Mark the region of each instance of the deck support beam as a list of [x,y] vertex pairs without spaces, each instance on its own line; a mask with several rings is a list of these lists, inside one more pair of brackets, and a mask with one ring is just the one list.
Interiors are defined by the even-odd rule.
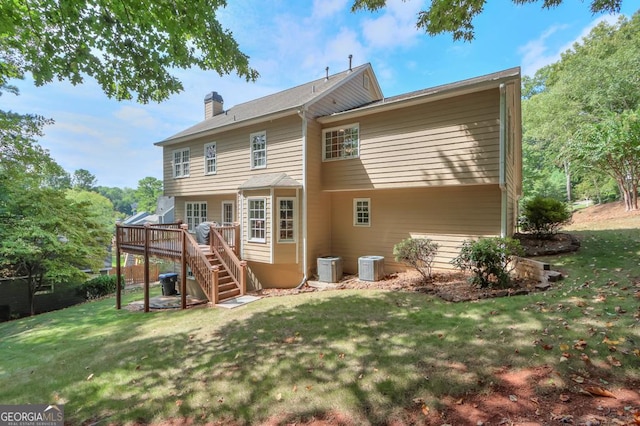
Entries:
[[181,224],[180,227],[183,231],[182,235],[181,266],[180,284],[181,302],[181,308],[186,310],[187,304],[186,294],[187,288],[186,282],[187,276],[187,265],[186,258],[187,240],[188,224]]
[[149,272],[149,235],[150,225],[145,223],[144,230],[145,230],[144,235],[144,313],[149,312],[150,308],[150,304],[149,289],[150,285]]
[[116,258],[116,309],[120,310],[121,308],[121,262],[120,239],[120,228],[119,230],[120,225],[116,223],[116,229],[115,244],[116,248],[115,252]]

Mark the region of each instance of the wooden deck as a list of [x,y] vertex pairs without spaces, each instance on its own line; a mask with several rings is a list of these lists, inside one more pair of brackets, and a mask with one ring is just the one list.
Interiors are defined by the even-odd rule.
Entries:
[[216,304],[220,301],[246,293],[246,272],[247,264],[239,259],[235,242],[239,241],[239,225],[223,227],[212,226],[208,245],[198,244],[188,231],[187,224],[173,224],[134,226],[116,226],[116,273],[118,277],[117,294],[117,309],[121,309],[121,292],[120,288],[121,270],[120,260],[122,252],[143,256],[145,268],[144,280],[145,302],[145,312],[149,312],[149,258],[153,257],[181,262],[181,283],[182,309],[186,308],[186,276],[188,267],[195,279],[209,299],[210,304]]

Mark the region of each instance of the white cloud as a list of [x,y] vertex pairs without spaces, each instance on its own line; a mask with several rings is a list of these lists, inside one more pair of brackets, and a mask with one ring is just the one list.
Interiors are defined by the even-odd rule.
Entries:
[[313,6],[312,17],[315,18],[322,19],[330,17],[335,15],[341,12],[346,9],[346,6],[349,0],[313,0]]
[[150,129],[158,127],[159,122],[150,114],[148,110],[136,106],[124,105],[112,114],[118,119],[132,126]]
[[365,19],[362,25],[363,36],[369,48],[375,49],[380,48],[391,48],[401,46],[408,46],[414,43],[420,33],[416,28],[416,16],[421,6],[419,2],[407,2],[400,0],[389,0],[383,12],[382,16],[374,19]]
[[549,47],[555,36],[560,37],[565,30],[569,29],[569,25],[555,25],[547,29],[537,38],[518,48],[518,52],[522,57],[522,74],[532,76],[541,68],[548,65],[559,61],[562,53],[572,48],[575,43],[580,43],[591,31],[596,26],[602,22],[606,22],[612,24],[616,22],[619,15],[604,15],[592,21],[587,26],[583,28],[578,36],[556,48]]

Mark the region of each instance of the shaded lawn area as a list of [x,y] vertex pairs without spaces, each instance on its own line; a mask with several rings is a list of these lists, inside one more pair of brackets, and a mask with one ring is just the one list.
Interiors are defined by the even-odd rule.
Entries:
[[[640,327],[639,323],[640,265],[640,229],[575,232],[583,242],[579,252],[547,259],[569,276],[547,293],[454,304],[420,293],[343,290],[263,299],[238,309],[197,309],[143,313],[115,309],[111,298],[0,325],[0,403],[65,403],[65,418],[71,425],[86,422],[102,424],[149,423],[187,416],[197,423],[214,422],[249,424],[271,421],[278,424],[339,415],[346,424],[421,424],[466,424],[456,405],[487,396],[504,385],[499,378],[501,373],[545,368],[551,372],[533,385],[529,400],[554,402],[548,406],[538,405],[541,419],[550,419],[553,410],[570,406],[558,401],[559,395],[570,395],[573,402],[582,398],[585,386],[600,386],[616,394],[623,389],[637,390],[640,385]],[[465,405],[479,418],[489,419],[496,407]],[[124,296],[124,303],[142,298],[141,292]],[[619,401],[630,409],[640,408],[640,402]],[[595,409],[595,398],[588,397],[587,404]]]

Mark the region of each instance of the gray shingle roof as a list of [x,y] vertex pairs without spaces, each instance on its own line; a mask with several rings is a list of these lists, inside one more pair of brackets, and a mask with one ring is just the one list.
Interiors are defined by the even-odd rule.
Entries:
[[351,76],[361,72],[372,66],[368,63],[354,68],[350,71],[348,70],[332,75],[328,79],[322,78],[267,96],[236,105],[222,113],[207,119],[172,136],[155,145],[163,145],[182,138],[254,119],[288,111],[295,112],[296,109],[321,97]]
[[284,173],[267,173],[265,174],[257,175],[250,178],[242,184],[240,185],[238,189],[249,189],[272,188],[291,188],[302,187],[302,184]]

